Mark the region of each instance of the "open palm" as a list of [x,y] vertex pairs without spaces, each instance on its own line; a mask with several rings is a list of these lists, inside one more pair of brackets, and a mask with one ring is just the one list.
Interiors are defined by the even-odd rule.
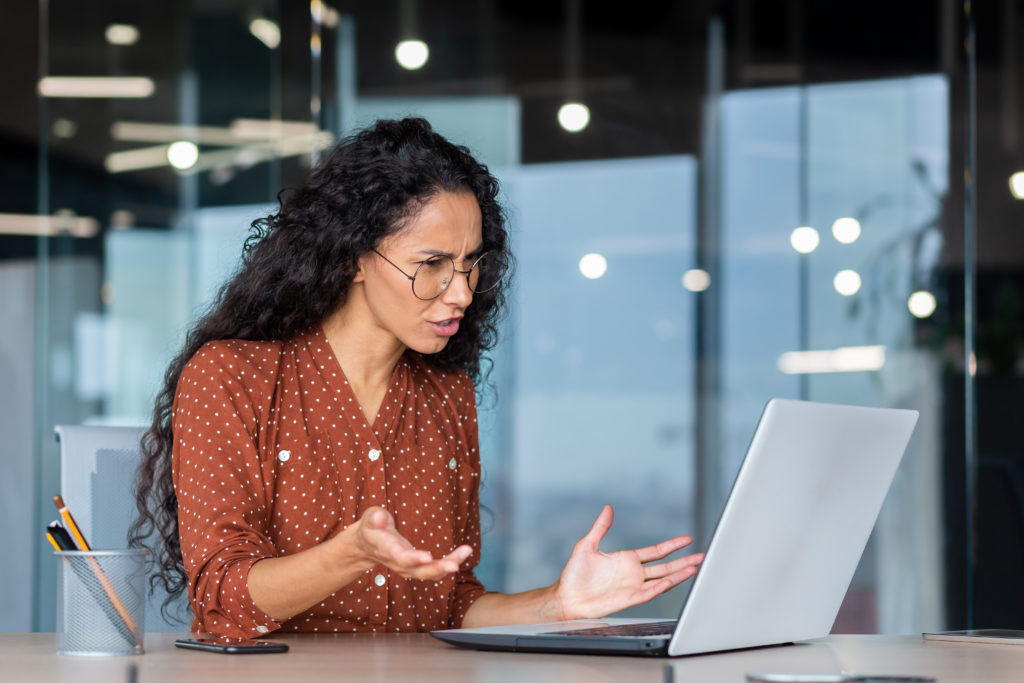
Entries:
[[599,618],[634,605],[646,602],[694,575],[704,555],[699,553],[662,563],[647,565],[646,563],[661,559],[691,543],[693,539],[685,535],[642,548],[606,553],[599,551],[600,542],[612,524],[614,514],[611,506],[606,505],[587,534],[575,546],[561,574],[557,589],[563,619]]

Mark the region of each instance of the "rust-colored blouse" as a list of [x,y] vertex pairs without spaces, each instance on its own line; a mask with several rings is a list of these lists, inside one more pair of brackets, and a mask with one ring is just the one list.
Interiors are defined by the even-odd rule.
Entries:
[[[204,345],[187,364],[178,383],[173,410],[173,472],[182,552],[196,631],[250,637],[273,631],[421,631],[459,626],[469,606],[486,591],[472,573],[480,554],[478,486],[480,472],[474,388],[465,372],[440,372],[409,351],[399,360],[373,426],[368,423],[321,328],[287,342],[216,341]],[[282,623],[270,618],[251,601],[246,578],[255,561],[301,552],[335,535],[376,504],[392,512],[398,529],[414,546],[439,557],[466,543],[475,550],[460,572],[436,582],[406,579],[379,565],[308,610]]]

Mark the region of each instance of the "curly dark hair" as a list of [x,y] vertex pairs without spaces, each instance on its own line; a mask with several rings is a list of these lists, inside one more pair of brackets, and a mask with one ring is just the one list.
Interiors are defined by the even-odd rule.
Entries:
[[[497,200],[498,182],[485,166],[476,161],[465,147],[457,146],[432,130],[428,122],[417,117],[400,120],[384,120],[340,142],[298,189],[281,192],[278,212],[255,221],[244,247],[241,266],[187,336],[183,349],[170,363],[155,402],[152,423],[141,440],[142,459],[137,476],[136,503],[139,515],[128,533],[132,547],[149,547],[157,567],[150,589],[160,585],[169,593],[163,607],[164,615],[187,585],[178,533],[177,502],[172,479],[172,407],[178,381],[186,364],[203,345],[213,340],[236,339],[256,341],[287,340],[311,330],[344,303],[361,256],[379,245],[383,239],[398,232],[423,204],[441,192],[466,192],[474,194],[481,210],[484,250],[499,253],[511,264],[503,211]],[[461,369],[479,381],[481,353],[494,345],[505,301],[504,284],[475,295],[458,331],[441,352],[422,357],[433,366],[446,370]]]

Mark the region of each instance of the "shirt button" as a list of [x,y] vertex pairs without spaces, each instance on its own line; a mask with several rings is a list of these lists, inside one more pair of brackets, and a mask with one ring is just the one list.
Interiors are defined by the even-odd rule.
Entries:
[[386,582],[386,578],[381,574],[377,574],[374,578],[374,583],[378,586],[384,586]]
[[457,467],[457,462],[455,458],[454,457],[449,460],[448,465],[449,469],[453,470]]
[[269,632],[269,628],[265,626],[261,625],[256,628],[256,629],[259,633],[264,634],[268,633]]
[[371,449],[368,454],[369,460],[374,462],[378,460],[381,454],[381,451],[377,449]]
[[280,462],[287,462],[290,458],[291,454],[289,450],[281,450],[278,454],[278,458]]

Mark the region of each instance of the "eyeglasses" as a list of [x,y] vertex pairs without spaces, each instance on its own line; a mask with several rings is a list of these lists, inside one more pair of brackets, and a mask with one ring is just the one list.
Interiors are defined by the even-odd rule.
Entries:
[[476,259],[470,269],[463,271],[456,268],[453,259],[447,256],[434,256],[420,263],[415,272],[410,275],[374,248],[373,251],[411,281],[413,294],[421,300],[430,300],[438,297],[447,290],[454,278],[455,272],[466,276],[469,289],[474,293],[486,292],[497,286],[505,276],[506,266],[504,258],[497,252],[486,252]]

